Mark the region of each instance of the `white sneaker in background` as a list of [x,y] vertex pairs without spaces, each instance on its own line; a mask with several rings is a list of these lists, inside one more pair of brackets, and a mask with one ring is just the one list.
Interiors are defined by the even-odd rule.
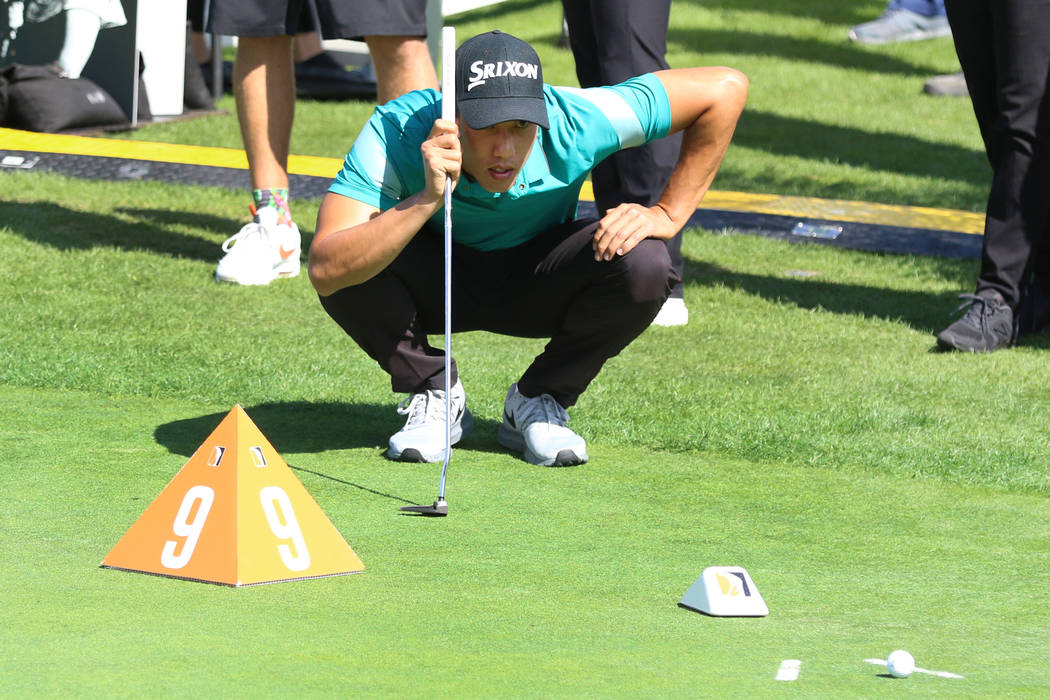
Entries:
[[664,326],[679,326],[688,324],[689,314],[688,309],[685,304],[684,299],[680,298],[670,297],[664,303],[660,311],[651,323],[651,325]]
[[226,254],[218,263],[215,275],[216,281],[237,283],[243,285],[265,285],[280,277],[294,277],[300,273],[301,233],[295,224],[277,224],[277,210],[271,207],[264,207],[255,216],[252,222],[246,225],[236,234],[223,242],[222,249]]

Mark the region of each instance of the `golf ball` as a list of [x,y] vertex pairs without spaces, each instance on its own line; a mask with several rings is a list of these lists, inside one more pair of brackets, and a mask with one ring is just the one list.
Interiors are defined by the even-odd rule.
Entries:
[[892,676],[898,678],[903,678],[907,677],[913,673],[915,669],[915,661],[912,655],[908,652],[904,650],[895,650],[887,657],[887,669]]

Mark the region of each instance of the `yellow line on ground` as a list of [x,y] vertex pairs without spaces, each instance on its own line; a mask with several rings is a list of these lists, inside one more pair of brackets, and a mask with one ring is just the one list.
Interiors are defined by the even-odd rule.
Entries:
[[[709,191],[700,208],[779,215],[804,219],[811,218],[909,228],[921,228],[979,234],[983,232],[984,215],[956,210],[882,204],[854,201],[720,191]],[[0,128],[0,149],[91,156],[113,157],[161,162],[247,169],[247,160],[243,150],[58,134],[45,134],[4,128]],[[311,156],[290,155],[289,172],[293,174],[333,178],[342,166],[342,159]],[[581,200],[593,201],[592,185],[588,181],[581,192]]]
[[[246,169],[248,165],[244,150],[238,149],[197,146],[79,136],[64,134],[45,134],[0,128],[0,149],[91,156],[111,157],[160,162]],[[290,155],[289,160],[289,171],[296,174],[334,178],[342,166],[341,159],[310,156]]]
[[921,228],[961,232],[971,234],[982,234],[984,225],[984,215],[964,211],[914,206],[892,205],[855,201],[789,196],[763,195],[729,192],[709,192],[702,206],[717,209],[724,209],[810,218],[913,228]]
[[[914,206],[892,205],[855,201],[721,191],[712,190],[707,193],[699,208],[779,215],[804,219],[819,219],[910,228],[921,228],[975,234],[983,233],[984,215],[964,211]],[[593,194],[589,181],[581,192],[581,199],[593,201]]]

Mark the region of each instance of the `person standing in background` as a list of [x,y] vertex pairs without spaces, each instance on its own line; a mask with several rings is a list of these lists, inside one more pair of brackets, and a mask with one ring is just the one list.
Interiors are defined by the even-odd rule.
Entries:
[[[207,31],[214,34],[239,37],[234,70],[234,90],[240,127],[249,166],[253,198],[253,221],[224,242],[215,277],[219,281],[261,286],[281,277],[295,277],[300,271],[301,235],[291,216],[287,167],[295,104],[294,35],[314,29],[308,0],[211,0]],[[437,87],[436,74],[426,42],[426,0],[389,0],[362,2],[315,0],[321,33],[326,38],[365,38],[377,75],[377,96],[380,104],[411,90]]]
[[[619,83],[641,74],[670,68],[665,59],[671,0],[652,0],[645,2],[626,0],[561,0],[580,86],[585,88]],[[678,161],[682,136],[678,133],[656,141],[615,153],[597,166],[592,173],[592,184],[599,216],[621,204],[630,203],[652,206],[659,200]],[[688,321],[688,309],[684,303],[683,283],[679,281],[652,324],[667,326],[685,325]],[[673,269],[682,280],[684,272],[684,258],[682,252],[682,234],[680,230],[667,244]]]
[[[849,40],[863,44],[876,45],[908,41],[915,41],[949,36],[951,32],[945,9],[944,0],[890,0],[881,16],[877,19],[853,26],[848,33]],[[964,75],[961,71],[950,74],[933,76],[924,83],[923,91],[929,95],[964,97],[968,95]]]
[[1042,330],[1050,317],[1050,70],[1050,0],[947,0],[946,6],[956,48],[992,172],[992,181],[987,206],[981,265],[974,294],[963,294],[965,314],[937,336],[937,343],[943,349],[985,353],[1009,346],[1020,336]]

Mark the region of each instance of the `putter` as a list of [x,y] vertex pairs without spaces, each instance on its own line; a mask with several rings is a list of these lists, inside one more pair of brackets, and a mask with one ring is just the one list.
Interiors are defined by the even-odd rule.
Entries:
[[[445,386],[445,455],[441,473],[437,500],[431,505],[414,505],[401,507],[401,511],[427,516],[447,516],[448,504],[445,498],[445,487],[447,471],[452,451],[451,440],[451,422],[452,412],[450,392],[451,356],[451,280],[452,182],[449,176],[446,180],[444,209],[444,316],[445,354],[444,358]],[[445,26],[442,31],[442,120],[455,121],[455,27]]]

